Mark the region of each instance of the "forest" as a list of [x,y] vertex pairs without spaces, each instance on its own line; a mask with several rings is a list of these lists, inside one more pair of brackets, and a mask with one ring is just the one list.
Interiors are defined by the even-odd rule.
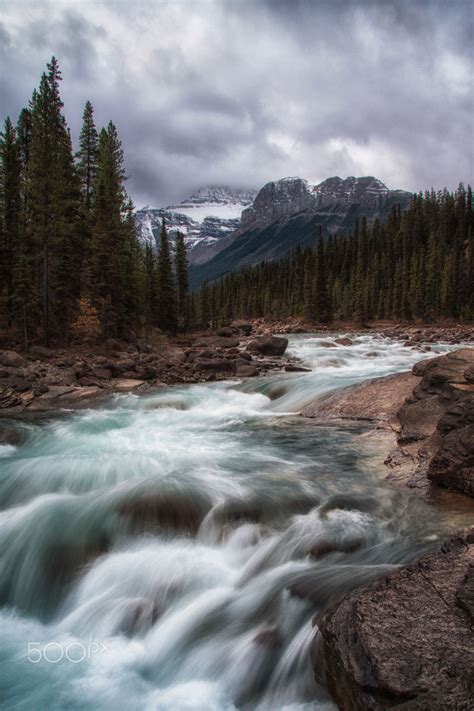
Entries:
[[348,235],[333,237],[318,233],[313,249],[297,249],[289,256],[279,261],[262,263],[226,276],[217,283],[202,286],[200,300],[204,320],[219,322],[238,317],[250,318],[271,315],[275,317],[303,316],[309,321],[327,323],[336,320],[346,320],[362,323],[375,319],[415,320],[433,322],[443,319],[472,320],[474,312],[474,218],[471,188],[460,185],[455,192],[431,191],[414,195],[409,209],[403,213],[394,208],[386,225],[377,222],[369,229],[364,218]]
[[164,222],[156,249],[139,243],[135,229],[133,204],[127,193],[123,149],[113,121],[98,131],[91,102],[85,104],[78,149],[74,152],[60,94],[61,70],[54,56],[15,125],[7,116],[0,139],[0,318],[2,328],[14,334],[25,349],[38,338],[46,345],[75,341],[95,342],[112,337],[128,338],[157,329],[169,334],[223,324],[235,318],[303,316],[313,322],[329,323],[334,319],[363,323],[372,319],[421,320],[431,322],[441,319],[472,320],[474,311],[472,287],[474,270],[472,190],[460,184],[455,193],[433,191],[414,195],[410,209],[405,214],[394,208],[387,224],[368,227],[364,218],[350,234],[334,237],[317,233],[313,249],[298,249],[280,261],[262,263],[228,275],[213,284],[205,283],[197,293],[189,293],[185,239],[178,233],[171,246]]

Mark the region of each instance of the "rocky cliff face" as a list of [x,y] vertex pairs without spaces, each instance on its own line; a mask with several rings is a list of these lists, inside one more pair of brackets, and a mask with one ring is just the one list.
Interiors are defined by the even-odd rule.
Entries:
[[[343,180],[339,177],[332,177],[315,186],[298,177],[287,178],[266,184],[258,193],[252,206],[243,211],[241,221],[240,232],[255,228],[262,228],[282,218],[288,217],[304,211],[323,214],[328,211],[332,213],[344,214],[353,206],[357,206],[358,210],[367,217],[369,223],[395,203],[406,206],[411,198],[411,194],[401,190],[391,190],[378,179],[370,177],[349,177]],[[337,222],[335,222],[331,231],[337,232]]]

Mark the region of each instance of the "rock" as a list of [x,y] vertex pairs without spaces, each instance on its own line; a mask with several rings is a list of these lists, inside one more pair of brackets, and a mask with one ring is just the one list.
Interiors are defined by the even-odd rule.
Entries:
[[63,397],[67,397],[68,401],[75,401],[94,397],[102,392],[99,387],[92,387],[85,387],[77,388],[73,391],[65,396]]
[[364,586],[346,596],[341,603],[323,613],[317,620],[320,634],[316,637],[313,652],[313,664],[317,681],[326,685],[341,711],[354,711],[358,709],[382,710],[395,707],[424,711],[465,710],[472,708],[472,692],[474,661],[474,647],[472,643],[472,608],[474,577],[474,527],[432,554],[381,579]]
[[39,356],[43,358],[51,358],[53,355],[53,351],[48,348],[40,346],[34,345],[29,349],[29,353]]
[[193,344],[197,347],[212,348],[230,348],[239,346],[240,341],[238,338],[234,338],[217,336],[207,336],[199,339]]
[[258,375],[258,370],[255,365],[247,364],[241,366],[237,368],[236,375],[242,378],[253,377]]
[[389,423],[396,419],[397,413],[404,401],[412,392],[419,379],[410,373],[402,373],[382,378],[378,378],[357,385],[342,389],[334,393],[321,397],[305,407],[302,411],[302,415],[306,417],[326,419],[333,418],[370,419]]
[[183,349],[179,347],[171,345],[164,345],[159,351],[159,355],[167,361],[174,364],[180,364],[186,362],[186,356]]
[[78,379],[78,384],[82,386],[89,387],[99,387],[99,383],[94,379],[90,377],[86,376],[82,377]]
[[324,341],[319,341],[318,345],[319,347],[330,348],[337,348],[337,346],[334,342],[330,341]]
[[133,501],[128,501],[122,504],[119,509],[119,514],[126,518],[127,525],[134,533],[138,531],[161,530],[176,532],[196,533],[203,519],[211,508],[211,503],[206,497],[195,492],[191,495],[186,497],[179,492],[162,492],[142,496]]
[[216,334],[217,336],[229,338],[227,337],[233,337],[234,333],[233,329],[227,326],[217,329]]
[[247,336],[251,334],[253,329],[252,324],[244,321],[237,320],[237,321],[232,322],[232,326],[236,328],[242,333]]
[[341,337],[343,338],[339,338],[335,339],[335,343],[342,346],[349,346],[353,345],[353,341],[350,338],[346,337]]
[[25,432],[8,425],[3,427],[3,424],[0,428],[0,445],[10,445],[18,447],[25,442],[26,438]]
[[403,344],[404,347],[412,347],[417,345],[416,341],[412,340],[406,340]]
[[288,339],[276,336],[272,336],[268,337],[261,337],[252,341],[247,346],[248,351],[255,351],[263,355],[272,356],[282,356],[286,351],[288,344]]
[[94,378],[96,378],[100,380],[110,380],[112,377],[112,371],[106,368],[98,368],[98,367],[92,369],[91,374]]
[[21,355],[14,351],[6,350],[0,353],[0,364],[9,367],[22,367],[26,365],[26,361]]
[[135,389],[144,384],[144,381],[136,379],[128,378],[123,378],[121,379],[117,379],[114,383],[114,387],[119,390],[131,390]]
[[441,445],[428,466],[428,477],[437,484],[447,488],[467,494],[474,497],[474,423],[458,429],[454,429],[446,434]]
[[204,359],[206,358],[199,358],[194,361],[193,371],[204,371],[225,372],[234,373],[236,370],[236,366],[233,360],[218,358]]
[[9,377],[9,373],[8,371],[4,369],[0,369],[0,378],[5,378]]
[[311,369],[296,363],[289,363],[285,365],[285,371],[288,372],[312,372]]

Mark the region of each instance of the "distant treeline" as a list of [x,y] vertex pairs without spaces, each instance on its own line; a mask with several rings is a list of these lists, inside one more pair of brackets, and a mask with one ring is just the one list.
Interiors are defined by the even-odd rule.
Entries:
[[434,321],[443,317],[471,321],[474,315],[474,218],[471,187],[465,189],[461,183],[455,194],[445,191],[414,195],[410,208],[402,215],[399,208],[394,207],[387,223],[383,225],[376,221],[370,230],[364,218],[348,236],[323,238],[321,233],[315,237],[314,249],[297,249],[289,256],[276,262],[265,262],[226,276],[216,283],[203,285],[199,295],[202,319],[220,323],[236,318],[305,316],[309,320],[325,323],[335,319],[353,320],[360,323],[373,319],[394,319]]
[[189,307],[186,251],[183,238],[178,236],[173,257],[170,253],[166,232],[163,225],[158,251],[141,247],[135,231],[132,203],[125,190],[124,156],[116,128],[112,122],[98,132],[94,124],[93,107],[88,101],[85,106],[78,150],[74,155],[59,90],[61,75],[57,60],[53,56],[28,107],[22,110],[16,128],[8,117],[0,138],[0,325],[20,338],[26,348],[32,340],[42,339],[46,343],[66,343],[71,336],[85,341],[111,337],[126,337],[133,333],[146,333],[155,326],[172,333],[187,326]]

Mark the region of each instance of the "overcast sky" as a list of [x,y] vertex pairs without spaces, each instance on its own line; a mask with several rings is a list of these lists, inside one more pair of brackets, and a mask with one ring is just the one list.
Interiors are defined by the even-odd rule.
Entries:
[[416,189],[450,187],[473,181],[473,70],[474,2],[470,0],[344,0],[57,0],[0,0],[0,50],[1,54],[0,103],[3,117],[9,114],[16,120],[53,53],[58,57],[63,75],[62,92],[67,119],[76,140],[85,99],[91,99],[99,126],[111,119],[116,123],[124,146],[129,179],[128,190],[137,205],[166,205],[186,197],[194,188],[215,183],[257,188],[270,180],[296,174],[315,183],[334,175],[375,175],[392,188]]

